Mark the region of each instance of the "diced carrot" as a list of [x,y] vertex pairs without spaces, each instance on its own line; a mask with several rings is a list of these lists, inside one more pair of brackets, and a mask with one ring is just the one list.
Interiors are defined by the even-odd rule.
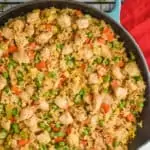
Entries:
[[119,82],[117,80],[113,80],[111,83],[112,88],[117,88],[119,86]]
[[102,38],[98,38],[98,42],[101,44],[105,44],[105,40]]
[[84,71],[86,68],[86,64],[84,63],[82,64],[81,65],[81,69]]
[[108,113],[110,109],[110,105],[105,103],[102,103],[101,108],[103,109],[104,113]]
[[42,61],[36,64],[36,68],[40,70],[46,68],[46,62],[44,61]]
[[2,73],[6,70],[5,69],[4,65],[0,65],[0,73]]
[[107,36],[107,40],[110,42],[112,42],[114,38],[114,34],[111,32],[109,32],[105,35]]
[[15,45],[10,45],[8,48],[8,53],[13,53],[19,50],[18,49]]
[[11,123],[17,122],[15,121],[17,120],[13,117],[10,118]]
[[103,34],[105,34],[111,31],[110,30],[110,29],[107,25],[103,30]]
[[56,132],[60,131],[60,128],[58,128],[54,125],[56,124],[52,124],[50,125],[53,131]]
[[58,137],[54,139],[55,141],[55,143],[59,143],[64,141],[64,138],[62,137]]
[[45,28],[47,31],[51,31],[52,27],[51,24],[45,24]]
[[11,89],[14,94],[19,95],[20,95],[22,91],[16,86],[14,84]]
[[126,117],[127,120],[131,122],[135,122],[135,118],[133,114],[129,113]]
[[28,55],[31,61],[32,60],[33,60],[35,56],[35,54],[34,50],[29,50]]
[[20,139],[22,140],[18,140],[18,145],[21,146],[19,147],[24,146],[28,143],[29,143],[29,140],[27,139]]
[[92,39],[87,38],[85,41],[85,44],[89,44],[91,40]]
[[75,10],[75,15],[79,17],[83,16],[83,13],[79,10]]
[[28,44],[28,48],[32,50],[34,50],[36,48],[37,44],[34,42],[32,42]]
[[68,126],[66,129],[66,134],[69,135],[70,134],[72,130],[71,126]]
[[65,75],[63,73],[60,77],[60,80],[58,84],[58,86],[60,89],[66,80],[67,79]]
[[87,119],[83,121],[82,120],[82,125],[85,126],[89,124],[91,122],[89,121],[91,120]]
[[122,68],[125,66],[125,63],[122,61],[119,61],[118,65],[121,69]]
[[87,141],[88,140],[80,140],[80,143],[85,146],[88,144]]

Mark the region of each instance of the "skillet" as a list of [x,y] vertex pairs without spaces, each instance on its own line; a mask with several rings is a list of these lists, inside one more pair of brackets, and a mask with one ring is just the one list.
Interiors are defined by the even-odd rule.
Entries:
[[57,0],[50,0],[52,1],[44,0],[40,0],[42,1],[38,1],[28,2],[17,7],[8,10],[0,15],[0,26],[3,25],[11,18],[24,15],[32,10],[37,8],[42,9],[50,7],[54,7],[62,9],[65,8],[69,8],[78,9],[85,13],[85,14],[89,14],[94,17],[105,20],[108,24],[110,24],[116,33],[120,36],[120,41],[124,41],[126,49],[127,54],[131,51],[133,52],[136,57],[136,61],[140,69],[146,85],[145,100],[145,105],[140,117],[143,121],[143,128],[138,128],[135,139],[129,143],[129,147],[128,145],[129,150],[136,150],[150,139],[150,77],[149,70],[142,52],[139,47],[131,36],[118,22],[113,20],[112,18],[100,11],[94,8],[93,8],[81,3],[73,1]]

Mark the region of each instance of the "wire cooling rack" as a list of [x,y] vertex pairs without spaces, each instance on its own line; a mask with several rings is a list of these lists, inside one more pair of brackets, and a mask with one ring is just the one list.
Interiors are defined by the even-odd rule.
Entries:
[[[110,12],[113,8],[115,5],[115,0],[76,0],[78,1],[86,3],[89,5],[93,5],[92,6],[103,11]],[[17,5],[21,5],[19,4],[24,3],[28,1],[32,1],[30,0],[0,0],[0,13],[1,13]],[[122,0],[123,3],[124,0]]]

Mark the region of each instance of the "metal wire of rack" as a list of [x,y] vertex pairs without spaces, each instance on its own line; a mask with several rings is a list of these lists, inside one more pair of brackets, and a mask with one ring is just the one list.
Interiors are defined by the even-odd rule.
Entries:
[[[105,12],[109,12],[114,8],[115,4],[115,0],[76,0],[78,1],[86,3],[89,5],[91,5],[96,8]],[[1,13],[15,6],[19,5],[28,1],[32,1],[30,0],[0,0],[0,13]],[[123,3],[124,0],[122,0]]]

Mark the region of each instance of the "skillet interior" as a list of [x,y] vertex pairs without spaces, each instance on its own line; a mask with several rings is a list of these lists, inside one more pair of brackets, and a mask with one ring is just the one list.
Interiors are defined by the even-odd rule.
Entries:
[[103,13],[97,10],[86,5],[80,4],[82,3],[73,2],[62,0],[55,0],[47,1],[43,0],[37,2],[37,1],[26,3],[15,8],[9,10],[3,13],[0,17],[0,26],[4,24],[4,23],[8,21],[8,19],[23,15],[33,10],[34,9],[38,8],[42,9],[50,7],[63,8],[67,8],[65,7],[79,9],[82,11],[87,14],[87,13],[94,17],[102,19],[109,23],[118,35],[120,35],[120,40],[124,41],[126,49],[127,49],[127,54],[131,49],[136,56],[136,60],[139,67],[144,78],[145,83],[147,87],[146,90],[145,97],[146,99],[144,109],[141,115],[141,119],[143,120],[144,124],[143,128],[137,130],[136,138],[129,145],[129,150],[135,150],[138,148],[150,139],[150,113],[150,82],[149,71],[146,62],[142,53],[140,49],[133,39],[122,26],[118,24],[112,19]]

